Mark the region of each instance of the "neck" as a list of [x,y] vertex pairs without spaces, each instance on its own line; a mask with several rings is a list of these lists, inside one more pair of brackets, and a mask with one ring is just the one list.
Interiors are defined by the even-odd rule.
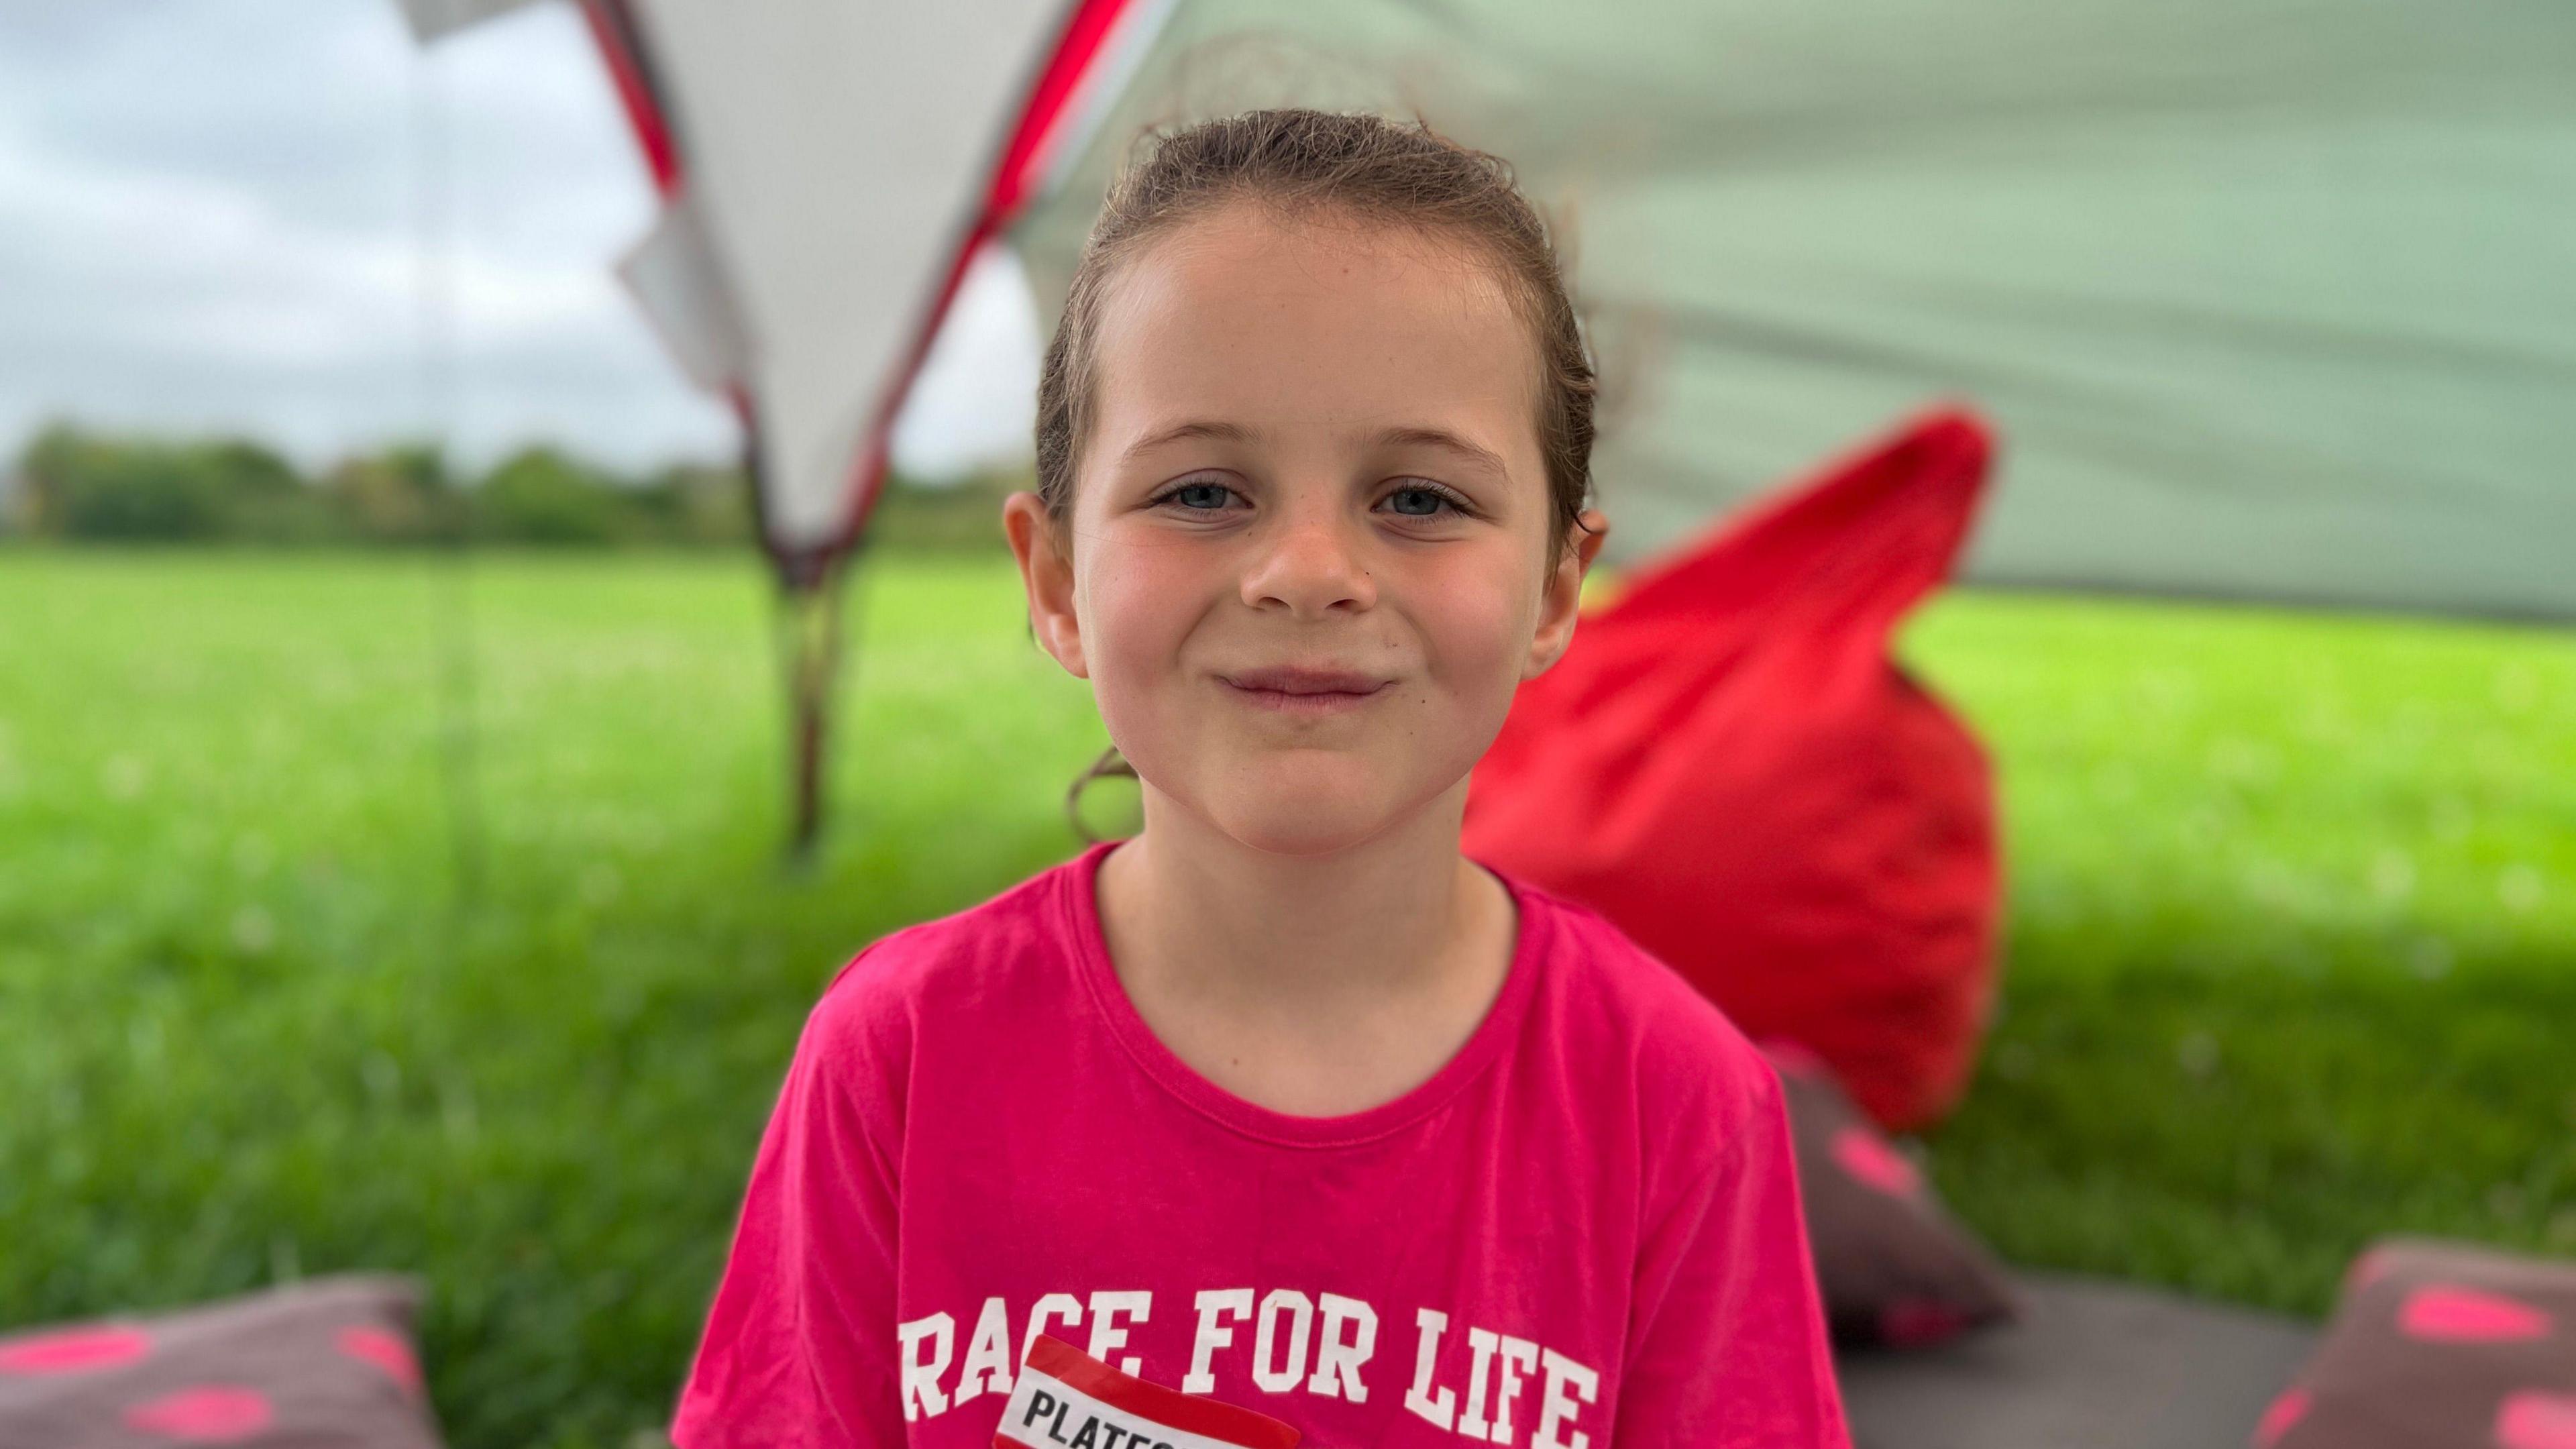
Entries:
[[1467,784],[1463,781],[1380,835],[1323,855],[1287,855],[1248,847],[1145,785],[1144,832],[1114,849],[1102,863],[1098,892],[1104,929],[1119,975],[1131,986],[1245,1010],[1328,1017],[1397,997],[1453,989],[1458,977],[1490,966],[1472,952],[1498,908],[1507,915],[1511,905],[1499,882],[1457,849]]

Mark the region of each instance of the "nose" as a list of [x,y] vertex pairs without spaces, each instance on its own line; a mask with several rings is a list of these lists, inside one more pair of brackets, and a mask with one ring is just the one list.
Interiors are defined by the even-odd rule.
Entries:
[[1322,618],[1335,608],[1347,605],[1350,612],[1373,606],[1376,592],[1368,554],[1370,542],[1366,522],[1349,518],[1337,504],[1313,498],[1309,505],[1289,508],[1276,515],[1259,535],[1242,581],[1242,598],[1255,609],[1284,604],[1294,618]]

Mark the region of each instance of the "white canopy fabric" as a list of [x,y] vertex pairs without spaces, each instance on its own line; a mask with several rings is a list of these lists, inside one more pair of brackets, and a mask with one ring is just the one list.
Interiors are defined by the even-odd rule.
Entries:
[[[1039,109],[1033,134],[1019,124],[1066,44],[1066,14],[1056,0],[947,0],[931,5],[770,0],[582,0],[664,194],[664,213],[619,271],[688,376],[739,405],[756,437],[765,541],[784,559],[810,560],[848,546],[880,479],[895,407],[976,244],[984,237],[1005,161],[1022,170],[1042,158],[1047,124],[1069,114],[1061,98]],[[523,0],[402,0],[423,39]],[[1077,46],[1068,59],[1091,60],[1092,46]]]
[[1614,562],[1655,552],[1760,489],[1935,396],[1966,397],[1999,424],[2003,474],[1966,570],[1983,581],[2565,618],[2576,615],[2576,16],[2567,0],[1953,0],[1858,0],[1827,8],[1775,0],[1077,0],[945,0],[932,7],[840,0],[586,0],[606,42],[626,34],[667,123],[679,207],[627,270],[698,377],[732,370],[759,431],[772,540],[791,550],[844,543],[863,521],[893,407],[967,253],[995,233],[1019,248],[1049,322],[1104,185],[1140,128],[1273,103],[1385,108],[1506,156],[1565,231],[1611,390],[1597,469]]
[[507,11],[521,8],[530,0],[399,0],[416,38],[425,43]]
[[[680,155],[680,192],[704,229],[705,253],[723,276],[695,293],[730,296],[743,346],[739,379],[752,402],[768,496],[764,522],[776,542],[798,550],[827,545],[844,533],[891,419],[890,392],[910,368],[976,219],[995,160],[1059,21],[1054,0],[996,0],[928,5],[820,3],[804,0],[634,0],[634,18]],[[692,315],[656,308],[667,333],[687,333]]]

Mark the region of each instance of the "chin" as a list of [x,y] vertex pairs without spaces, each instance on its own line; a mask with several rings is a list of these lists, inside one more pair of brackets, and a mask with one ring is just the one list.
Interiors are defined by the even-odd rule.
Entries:
[[1227,835],[1250,848],[1273,854],[1300,857],[1326,856],[1360,845],[1387,831],[1397,820],[1400,793],[1359,780],[1338,785],[1312,780],[1270,788],[1238,789],[1208,803],[1209,818]]

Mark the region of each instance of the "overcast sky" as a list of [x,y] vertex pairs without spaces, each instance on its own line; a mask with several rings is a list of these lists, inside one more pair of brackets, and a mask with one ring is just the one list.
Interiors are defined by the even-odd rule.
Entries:
[[[179,433],[225,430],[263,437],[308,463],[433,424],[423,365],[424,159],[446,146],[458,386],[444,428],[472,459],[533,439],[557,440],[624,466],[735,454],[731,415],[690,388],[670,364],[610,270],[652,216],[652,187],[580,17],[566,5],[539,4],[449,39],[425,59],[388,0],[0,0],[0,453],[50,417]],[[1026,413],[993,396],[992,344],[947,344],[982,385],[927,378],[898,450],[931,468],[1008,448]],[[1027,330],[990,296],[973,304],[987,333]],[[1003,341],[1002,385],[1016,388],[1028,342]]]

